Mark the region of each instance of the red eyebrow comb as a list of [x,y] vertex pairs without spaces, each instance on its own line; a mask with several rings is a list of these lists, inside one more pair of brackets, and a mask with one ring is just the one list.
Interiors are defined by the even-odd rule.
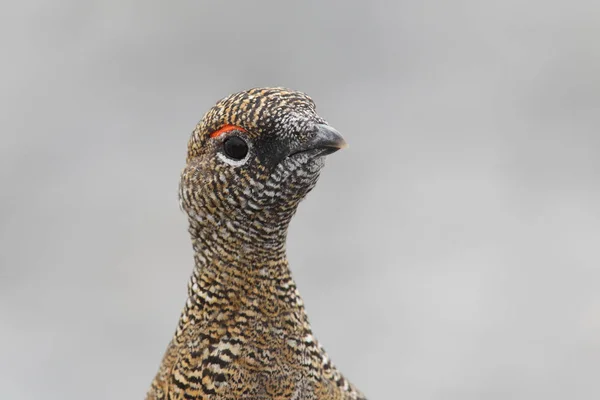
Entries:
[[235,125],[226,124],[217,130],[211,133],[210,136],[211,138],[215,138],[227,132],[235,130],[245,132],[247,131],[243,128]]

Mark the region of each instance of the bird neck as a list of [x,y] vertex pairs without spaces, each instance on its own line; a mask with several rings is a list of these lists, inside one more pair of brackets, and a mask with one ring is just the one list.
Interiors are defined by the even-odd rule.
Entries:
[[270,264],[275,260],[285,259],[286,255],[285,249],[288,227],[295,210],[281,210],[277,209],[250,215],[245,214],[229,215],[217,212],[198,215],[189,218],[189,229],[196,258],[196,264],[205,265],[206,261],[217,260],[248,269],[261,268],[263,263]]
[[261,215],[253,218],[227,219],[213,215],[202,218],[190,218],[189,231],[191,235],[194,252],[195,266],[188,288],[189,302],[203,304],[207,297],[215,297],[217,292],[226,296],[253,298],[259,302],[270,301],[277,302],[284,301],[275,294],[283,290],[295,299],[290,303],[288,298],[285,302],[289,304],[297,303],[301,308],[301,301],[295,290],[295,285],[288,266],[285,245],[289,223],[294,212],[281,215]]

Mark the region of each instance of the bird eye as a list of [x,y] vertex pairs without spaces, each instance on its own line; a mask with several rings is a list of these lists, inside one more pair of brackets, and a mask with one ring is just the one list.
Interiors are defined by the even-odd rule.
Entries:
[[225,154],[229,157],[236,160],[241,160],[247,155],[248,151],[248,145],[244,140],[239,137],[235,136],[231,136],[224,141],[223,145]]

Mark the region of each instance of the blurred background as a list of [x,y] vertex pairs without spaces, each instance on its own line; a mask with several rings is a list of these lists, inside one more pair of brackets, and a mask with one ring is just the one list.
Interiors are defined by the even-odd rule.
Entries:
[[341,370],[372,399],[600,399],[600,185],[600,2],[508,1],[287,2],[111,1],[37,1],[4,3],[0,19],[2,58],[0,69],[0,384],[3,399],[142,399],[178,322],[193,264],[186,220],[177,203],[177,187],[190,132],[206,110],[227,94],[255,86],[285,86],[306,92],[315,99],[320,114],[344,134],[351,147],[330,157],[319,184],[302,205],[290,229],[289,258],[315,332]]

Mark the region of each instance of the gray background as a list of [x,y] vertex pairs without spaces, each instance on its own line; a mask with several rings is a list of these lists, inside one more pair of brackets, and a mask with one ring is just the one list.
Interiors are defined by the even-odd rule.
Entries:
[[91,1],[60,0],[3,3],[0,19],[1,75],[0,222],[0,395],[1,399],[140,399],[144,395],[176,325],[192,266],[191,248],[176,194],[188,137],[198,119],[218,98],[247,87],[282,85],[307,92],[316,100],[320,113],[347,138],[351,148],[331,156],[318,187],[301,206],[290,232],[289,257],[316,333],[340,369],[373,399],[600,399],[600,67],[600,3],[596,1],[487,1],[309,2]]

